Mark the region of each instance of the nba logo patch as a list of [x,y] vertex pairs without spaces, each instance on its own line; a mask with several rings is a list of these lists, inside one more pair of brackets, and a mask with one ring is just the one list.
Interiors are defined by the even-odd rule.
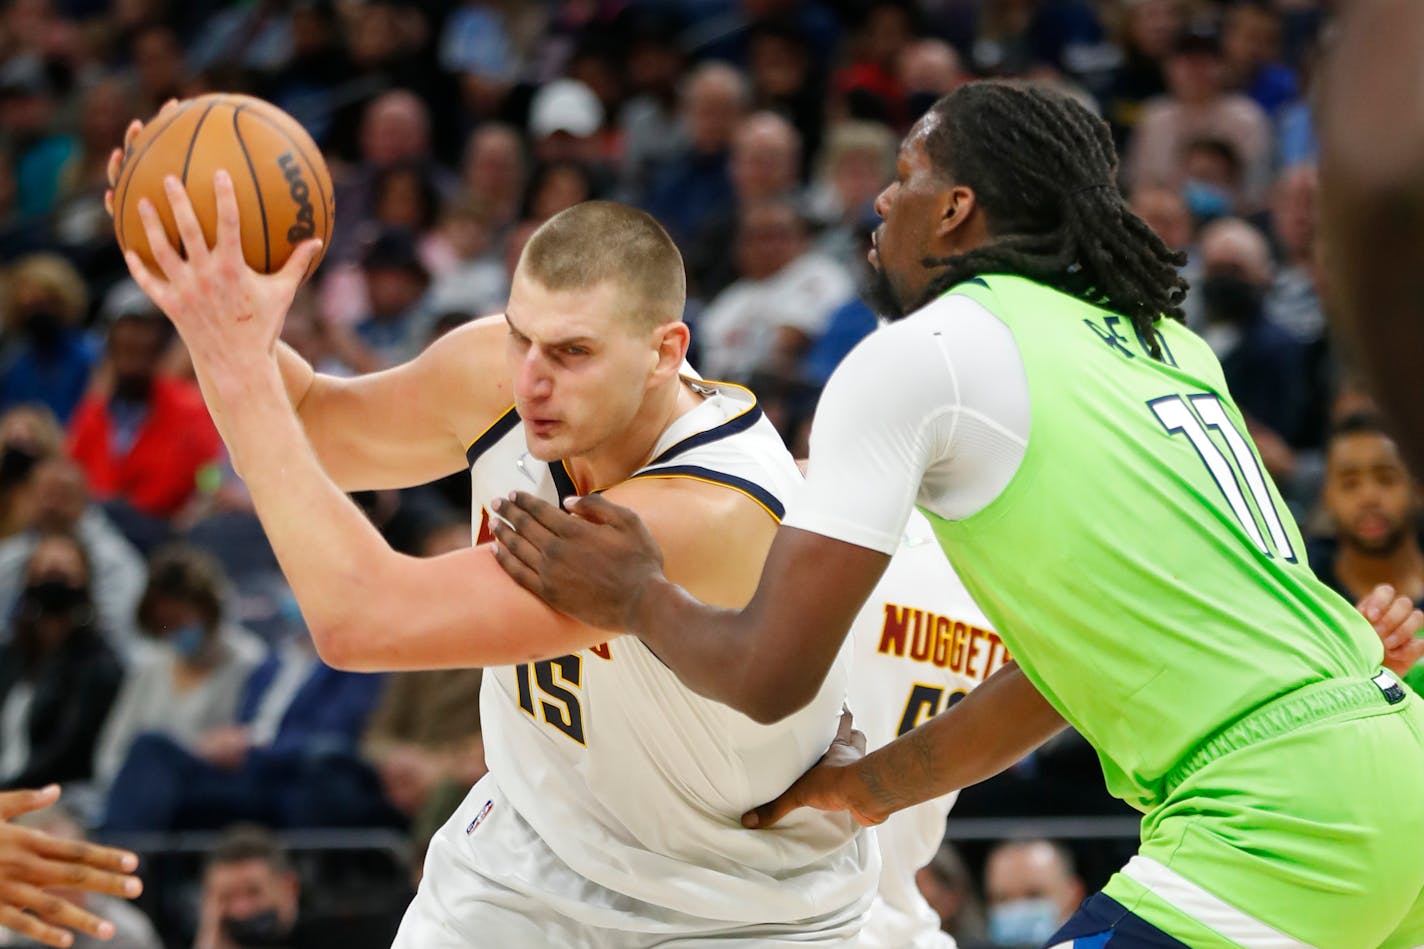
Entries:
[[493,806],[492,801],[486,801],[480,811],[468,825],[465,831],[467,835],[472,834],[491,811]]

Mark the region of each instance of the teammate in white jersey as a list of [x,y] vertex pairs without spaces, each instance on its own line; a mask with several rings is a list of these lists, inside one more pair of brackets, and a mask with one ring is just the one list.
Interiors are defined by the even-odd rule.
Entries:
[[[964,587],[936,542],[928,522],[917,512],[910,517],[901,546],[853,624],[850,635],[856,653],[849,695],[857,729],[864,733],[869,750],[882,746],[956,703],[1010,659],[1006,649]],[[931,862],[944,835],[946,819],[958,794],[954,792],[896,813],[875,829],[883,860],[877,896],[858,943],[864,949],[953,949],[954,940],[941,930],[939,917],[922,896],[914,879],[917,871]]]
[[325,661],[352,671],[494,666],[481,695],[492,771],[432,843],[422,884],[396,940],[401,949],[489,946],[843,945],[855,935],[873,895],[879,864],[873,840],[844,815],[813,814],[763,838],[741,829],[739,813],[781,790],[818,759],[837,733],[849,650],[804,714],[769,727],[689,692],[635,639],[615,638],[556,613],[508,579],[485,546],[424,560],[394,553],[343,492],[421,484],[467,467],[470,449],[479,501],[519,488],[557,494],[600,490],[641,512],[667,552],[667,570],[706,601],[743,605],[753,590],[788,490],[800,482],[793,463],[749,396],[681,377],[687,343],[681,256],[664,231],[642,211],[596,201],[555,216],[530,238],[516,270],[506,317],[454,330],[406,366],[353,380],[323,377],[276,340],[284,315],[316,248],[305,243],[278,275],[260,276],[242,262],[237,204],[229,177],[217,173],[217,244],[209,249],[181,183],[170,178],[166,191],[185,254],[172,247],[151,204],[140,207],[161,276],[128,254],[130,272],[184,336],[206,398]]

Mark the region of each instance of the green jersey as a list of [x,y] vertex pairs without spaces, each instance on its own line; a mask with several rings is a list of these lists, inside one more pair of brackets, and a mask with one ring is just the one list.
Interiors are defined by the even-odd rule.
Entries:
[[1271,699],[1315,681],[1376,673],[1383,649],[1371,627],[1352,607],[1312,575],[1299,531],[1262,465],[1214,355],[1201,339],[1178,323],[1162,320],[1157,336],[1162,359],[1152,357],[1128,320],[1026,279],[991,275],[961,285],[950,292],[971,297],[1009,327],[1021,357],[1029,391],[1030,431],[1018,469],[1002,493],[974,515],[953,521],[926,511],[950,560],[1027,675],[1055,707],[1099,750],[1110,790],[1143,810],[1161,801],[1164,776],[1200,743]]

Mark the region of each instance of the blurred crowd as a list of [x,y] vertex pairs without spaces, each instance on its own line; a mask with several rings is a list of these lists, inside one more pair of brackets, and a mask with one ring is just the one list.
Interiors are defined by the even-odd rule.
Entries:
[[[523,242],[548,217],[591,197],[625,201],[654,213],[681,246],[688,269],[694,363],[704,375],[751,385],[793,450],[801,454],[821,385],[877,318],[860,299],[876,194],[894,177],[898,140],[934,100],[963,83],[990,77],[1045,83],[1081,101],[1108,121],[1122,156],[1120,184],[1127,201],[1186,261],[1188,321],[1217,352],[1267,468],[1310,537],[1314,569],[1353,602],[1381,581],[1424,603],[1418,489],[1329,329],[1317,238],[1312,87],[1331,6],[1322,0],[423,0],[4,0],[0,23],[0,788],[65,782],[74,834],[216,830],[240,821],[272,828],[393,827],[422,842],[482,771],[477,671],[377,676],[338,672],[320,663],[170,327],[127,277],[103,203],[107,161],[131,117],[150,118],[164,101],[218,90],[259,94],[297,116],[325,151],[336,187],[336,227],[323,267],[298,295],[283,337],[322,372],[355,375],[396,365],[462,322],[501,312]],[[966,941],[1030,932],[1083,886],[1064,847],[1032,840],[993,850],[973,875],[948,847],[921,881]],[[961,813],[985,816],[1124,813],[1106,797],[1092,752],[1071,734],[962,800]],[[423,489],[356,496],[396,549],[428,557],[470,543],[468,482],[459,474]],[[292,865],[277,842],[248,826],[212,853],[204,884],[246,865],[272,898],[245,915],[290,930],[297,900]],[[203,895],[203,912],[163,938],[172,945],[237,946]]]

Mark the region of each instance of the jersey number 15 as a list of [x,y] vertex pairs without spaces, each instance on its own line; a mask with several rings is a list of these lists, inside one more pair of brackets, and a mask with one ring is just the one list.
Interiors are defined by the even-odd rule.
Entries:
[[[569,655],[548,660],[514,666],[519,707],[532,717],[540,717],[548,724],[580,744],[585,744],[584,722],[578,695],[574,690],[581,686],[582,658],[578,655]],[[538,692],[536,710],[536,696],[530,680]]]

